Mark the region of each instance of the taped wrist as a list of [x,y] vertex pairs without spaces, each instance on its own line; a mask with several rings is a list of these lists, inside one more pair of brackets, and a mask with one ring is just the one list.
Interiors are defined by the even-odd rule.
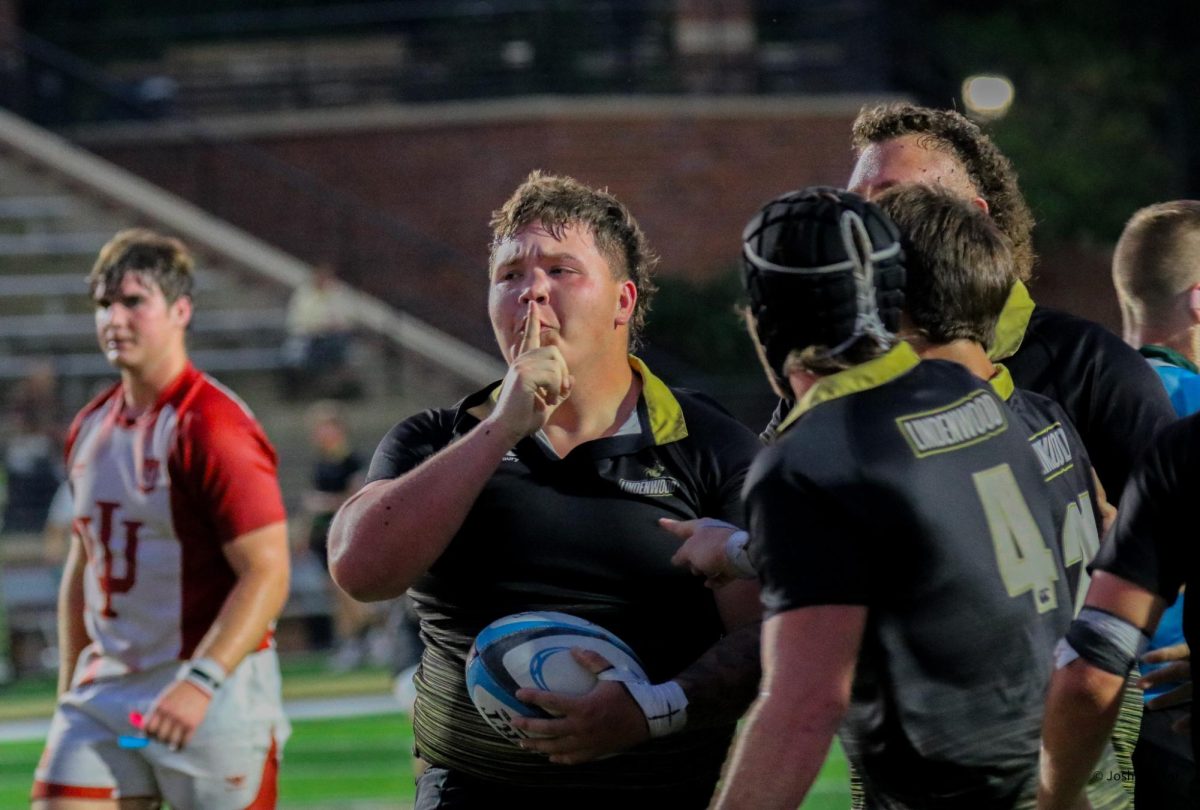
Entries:
[[1056,647],[1056,667],[1061,669],[1079,657],[1099,669],[1124,678],[1128,676],[1139,657],[1144,653],[1150,639],[1140,628],[1117,616],[1092,607],[1084,607],[1069,627],[1065,637],[1059,641]]
[[686,725],[688,700],[681,686],[673,680],[660,684],[651,684],[641,677],[627,669],[614,667],[599,674],[597,679],[618,681],[622,683],[644,714],[652,738],[662,737],[682,730]]
[[731,534],[727,539],[725,545],[725,555],[729,563],[739,577],[743,579],[753,579],[757,577],[757,572],[750,559],[748,552],[749,534],[744,530],[739,529]]
[[204,657],[189,660],[181,670],[177,679],[190,683],[211,697],[222,685],[227,676],[223,667],[215,660],[209,657]]
[[749,538],[748,532],[729,522],[713,518],[703,518],[698,521],[698,528],[712,527],[725,528],[733,530],[727,539],[724,546],[724,553],[727,561],[738,577],[744,579],[752,579],[757,578],[757,572],[751,563],[747,549]]

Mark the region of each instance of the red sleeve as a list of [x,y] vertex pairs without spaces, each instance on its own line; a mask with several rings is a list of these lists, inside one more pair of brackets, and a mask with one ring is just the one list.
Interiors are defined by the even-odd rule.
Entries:
[[276,454],[260,425],[245,408],[214,388],[210,388],[181,415],[177,430],[177,451],[186,487],[206,514],[222,544],[247,533],[287,519],[278,482]]

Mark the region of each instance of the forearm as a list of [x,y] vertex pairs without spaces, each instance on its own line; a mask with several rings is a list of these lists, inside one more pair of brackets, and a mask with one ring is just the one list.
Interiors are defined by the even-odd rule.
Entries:
[[687,713],[687,728],[698,728],[735,722],[744,714],[756,696],[761,676],[760,643],[761,623],[755,622],[735,629],[716,643],[694,663],[674,678],[688,698]]
[[359,601],[374,601],[398,597],[441,556],[506,452],[514,446],[517,439],[486,420],[461,439],[447,447],[416,468],[394,480],[372,482],[346,501],[335,517],[329,535],[330,572],[336,584]]
[[84,619],[85,603],[83,588],[83,566],[87,564],[82,557],[82,552],[73,547],[66,565],[58,596],[57,626],[59,653],[59,667],[57,692],[60,696],[69,688],[79,655],[89,642]]
[[247,547],[256,547],[252,565],[235,566],[237,578],[212,625],[196,647],[192,657],[211,657],[229,674],[246,656],[260,646],[272,623],[281,613],[288,595],[290,571],[283,523],[247,535],[234,542],[244,542]]
[[1093,667],[1080,659],[1055,673],[1047,699],[1043,735],[1038,804],[1039,810],[1069,810],[1077,806],[1081,794],[1109,737],[1119,708],[1124,679]]
[[825,759],[843,712],[840,704],[834,700],[810,709],[801,710],[771,695],[765,695],[755,706],[735,746],[716,805],[717,810],[793,810],[798,807],[813,783]]

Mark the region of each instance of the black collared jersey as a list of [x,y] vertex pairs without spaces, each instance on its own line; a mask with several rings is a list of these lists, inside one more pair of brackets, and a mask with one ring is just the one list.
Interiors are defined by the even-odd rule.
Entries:
[[1175,412],[1158,378],[1137,351],[1101,325],[1061,311],[1034,305],[1023,285],[1016,284],[998,324],[993,357],[1006,363],[1017,387],[1044,395],[1058,403],[1080,434],[1110,501],[1117,504],[1133,463],[1159,430],[1175,420]]
[[[1158,595],[1170,606],[1177,598],[1181,586],[1200,587],[1200,547],[1195,538],[1195,507],[1193,501],[1200,489],[1200,413],[1182,419],[1162,432],[1134,469],[1115,524],[1091,568],[1115,574]],[[1184,634],[1192,650],[1200,649],[1200,600],[1193,594],[1184,600]],[[1200,712],[1192,701],[1192,744],[1196,758],[1200,761]]]
[[994,391],[959,365],[943,361],[920,362],[905,343],[883,357],[821,381],[783,422],[784,432],[755,462],[745,488],[751,531],[751,555],[761,576],[768,615],[815,605],[865,605],[869,610],[849,709],[840,734],[851,761],[863,776],[869,803],[926,808],[1008,808],[1034,788],[1044,694],[1052,668],[1052,648],[1072,617],[1072,602],[1055,538],[1057,506],[1029,443],[1029,428],[1016,422]]
[[[1018,388],[1045,396],[1059,404],[1081,437],[1110,502],[1117,504],[1134,461],[1158,431],[1175,420],[1175,413],[1160,381],[1136,351],[1099,324],[1063,312],[1034,305],[1025,286],[1017,282],[996,328],[996,341],[989,354],[996,360],[1003,360]],[[793,405],[785,399],[779,402],[762,434],[764,441],[772,441],[777,427]]]
[[1005,368],[1000,366],[1000,373],[989,382],[1016,419],[1028,431],[1028,441],[1035,454],[1044,481],[1051,490],[1056,508],[1056,534],[1076,614],[1081,606],[1090,580],[1086,568],[1098,552],[1102,521],[1091,471],[1091,463],[1081,438],[1061,408],[1053,400],[1029,391],[1014,388]]
[[[518,749],[487,726],[468,699],[462,666],[473,638],[485,625],[507,614],[529,610],[557,610],[580,616],[613,631],[636,651],[654,683],[670,679],[691,664],[719,639],[723,631],[713,595],[700,578],[669,562],[679,543],[656,523],[661,516],[684,520],[707,515],[743,525],[740,492],[746,471],[759,446],[754,434],[702,395],[668,388],[634,359],[643,386],[638,408],[639,431],[586,442],[560,459],[533,437],[521,441],[505,456],[444,553],[410,590],[426,645],[420,676],[414,724],[417,748],[428,761],[482,778],[529,785],[627,787],[716,782],[733,727],[682,732],[601,761],[575,766],[552,765],[543,756]],[[410,470],[479,423],[497,383],[448,409],[426,411],[397,425],[380,444],[370,467],[368,480],[390,479]]]

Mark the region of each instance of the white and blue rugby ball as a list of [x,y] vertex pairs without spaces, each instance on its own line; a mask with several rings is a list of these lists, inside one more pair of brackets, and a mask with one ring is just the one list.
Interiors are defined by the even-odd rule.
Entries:
[[501,618],[484,628],[475,639],[466,659],[466,686],[472,701],[488,724],[502,736],[514,742],[531,735],[511,727],[513,716],[547,718],[552,716],[540,708],[518,701],[514,695],[519,688],[531,688],[573,695],[584,695],[597,684],[597,676],[578,663],[570,653],[572,647],[596,651],[616,667],[628,669],[638,678],[645,679],[645,671],[632,649],[608,630],[584,619],[561,612],[541,611],[518,613]]

